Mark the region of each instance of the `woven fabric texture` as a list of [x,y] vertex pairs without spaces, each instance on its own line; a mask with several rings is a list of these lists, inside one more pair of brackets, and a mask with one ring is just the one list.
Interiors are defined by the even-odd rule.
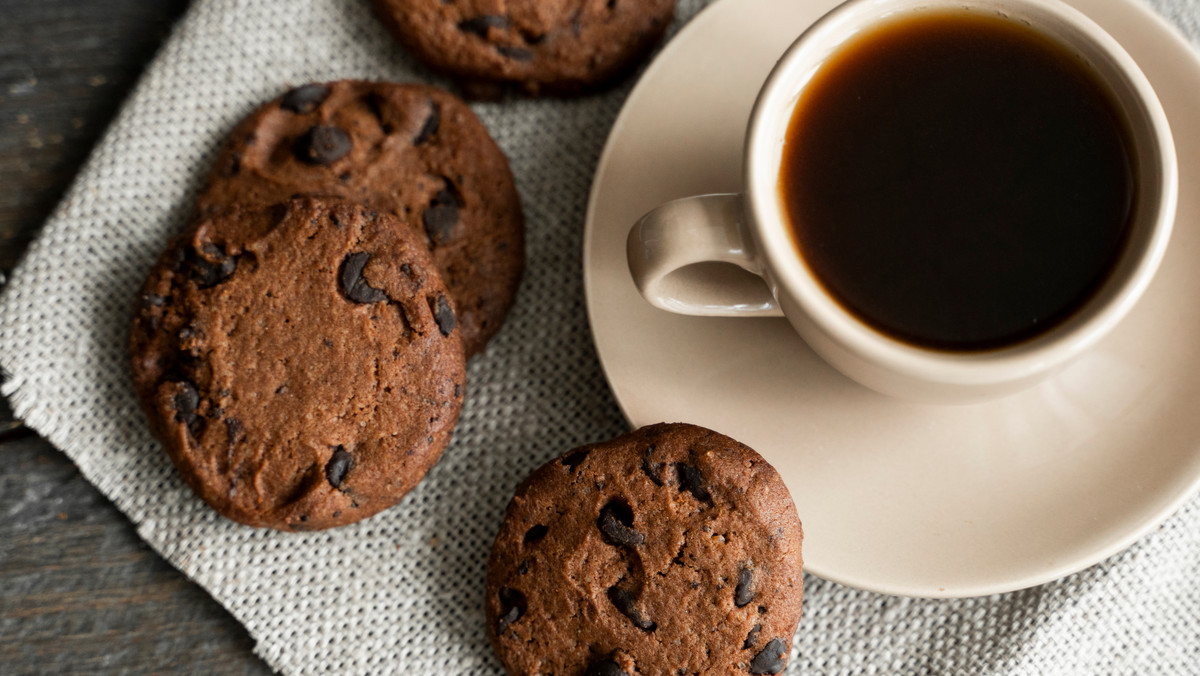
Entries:
[[[515,308],[485,356],[469,364],[469,395],[453,442],[439,464],[398,507],[343,529],[300,535],[244,528],[215,515],[186,488],[147,429],[127,375],[125,344],[134,293],[166,240],[183,225],[196,190],[225,134],[258,104],[301,82],[349,78],[437,82],[384,32],[365,0],[196,0],[11,279],[0,303],[0,358],[8,377],[3,390],[27,423],[64,451],[136,525],[141,536],[174,565],[197,581],[250,630],[262,658],[286,674],[499,674],[486,637],[482,605],[486,557],[515,485],[540,463],[574,446],[615,436],[626,429],[596,360],[585,314],[580,265],[585,206],[594,166],[631,82],[603,94],[575,100],[512,100],[473,106],[510,159],[528,218],[528,270]],[[1193,500],[1157,530],[1109,561],[1052,584],[1004,595],[958,601],[897,598],[854,590],[811,577],[806,580],[805,609],[788,674],[934,674],[1196,673],[1200,667],[1200,502]],[[1154,7],[1196,42],[1200,35],[1200,0],[1157,0]],[[704,0],[681,0],[672,34],[704,7]]]

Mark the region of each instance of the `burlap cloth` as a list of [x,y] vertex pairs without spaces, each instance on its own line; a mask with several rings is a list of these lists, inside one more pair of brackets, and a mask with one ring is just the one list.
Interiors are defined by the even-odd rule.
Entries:
[[[146,542],[207,590],[247,627],[267,663],[288,674],[345,673],[493,674],[501,671],[487,643],[482,606],[486,556],[512,490],[534,467],[575,445],[611,437],[627,429],[598,366],[585,317],[580,265],[584,213],[592,173],[609,129],[631,84],[601,95],[572,101],[519,100],[473,106],[510,159],[528,217],[528,271],[515,309],[485,355],[469,367],[469,396],[451,446],[427,478],[397,507],[357,525],[302,536],[241,527],[216,516],[183,485],[148,430],[130,387],[124,348],[133,295],[163,243],[186,219],[189,203],[223,136],[251,109],[294,83],[345,78],[431,80],[381,28],[364,0],[196,0],[13,276],[0,305],[0,362],[8,375],[4,390],[20,416],[58,447],[131,519]],[[805,609],[788,673],[1088,674],[1200,672],[1200,501],[1194,499],[1160,528],[1126,551],[1088,570],[1051,584],[1005,595],[959,600],[897,598],[850,589],[812,577],[806,579]],[[1200,0],[1155,0],[1154,7],[1196,42],[1200,35]],[[705,5],[704,0],[681,0],[673,33]]]

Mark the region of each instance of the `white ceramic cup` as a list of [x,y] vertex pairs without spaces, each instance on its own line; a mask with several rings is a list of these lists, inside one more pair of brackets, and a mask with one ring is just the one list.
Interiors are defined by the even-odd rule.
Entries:
[[[929,402],[968,403],[1011,393],[1033,384],[1094,345],[1129,312],[1150,282],[1167,246],[1177,203],[1177,171],[1175,151],[1167,119],[1148,80],[1121,46],[1090,19],[1058,0],[849,0],[810,26],[783,55],[763,85],[750,116],[744,150],[743,193],[704,195],[668,202],[648,213],[632,228],[627,241],[628,262],[636,287],[652,305],[679,314],[732,317],[785,316],[810,347],[845,375],[883,394]],[[986,351],[958,352],[925,349],[897,340],[870,327],[829,296],[794,249],[778,187],[784,139],[794,108],[813,72],[853,36],[903,13],[950,9],[995,14],[1026,24],[1080,56],[1110,89],[1131,131],[1138,196],[1127,242],[1111,275],[1085,306],[1048,332],[1010,346]]]

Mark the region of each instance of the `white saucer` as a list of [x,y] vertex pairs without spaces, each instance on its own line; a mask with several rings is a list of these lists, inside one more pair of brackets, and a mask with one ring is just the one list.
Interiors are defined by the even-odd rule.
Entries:
[[665,200],[702,193],[738,190],[743,129],[757,88],[786,45],[836,0],[721,0],[699,14],[664,50],[632,92],[610,135],[593,184],[585,236],[584,276],[589,316],[602,365],[624,414],[635,427],[659,421],[686,421],[710,427],[754,447],[782,473],[805,527],[804,557],[807,571],[837,582],[883,593],[932,597],[973,596],[1014,590],[1053,580],[1102,560],[1131,544],[1173,512],[1200,485],[1200,190],[1200,60],[1164,21],[1130,0],[1078,0],[1072,3],[1116,37],[1140,64],[1159,95],[1174,129],[1179,158],[1181,193],[1176,230],[1157,278],[1131,316],[1096,350],[1033,390],[991,403],[967,407],[919,406],[885,398],[848,381],[809,350],[783,320],[692,318],[652,309],[635,291],[625,261],[625,235],[638,216]]

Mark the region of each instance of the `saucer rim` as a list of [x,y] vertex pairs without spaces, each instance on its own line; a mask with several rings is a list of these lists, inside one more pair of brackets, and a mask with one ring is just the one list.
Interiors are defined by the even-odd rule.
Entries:
[[[964,598],[1011,592],[1055,581],[1090,567],[1126,549],[1158,527],[1200,491],[1200,472],[1196,472],[1190,481],[1160,508],[1145,514],[1138,526],[1127,529],[1124,537],[1114,538],[1105,546],[1094,547],[1068,557],[1060,564],[1041,568],[1027,575],[947,588],[932,589],[926,584],[882,583],[877,579],[866,581],[846,576],[805,563],[805,571],[823,579],[858,589],[891,595],[927,598]],[[708,22],[717,20],[716,8],[733,4],[736,0],[716,0],[705,7],[665,45],[628,94],[611,128],[597,163],[588,196],[581,258],[586,312],[597,358],[616,403],[629,425],[636,426],[637,415],[620,395],[612,374],[611,354],[606,354],[597,335],[596,294],[600,292],[594,277],[593,262],[597,238],[597,210],[615,146],[633,117],[633,105],[652,84],[658,73],[690,46],[684,38]],[[1169,44],[1160,49],[1174,57],[1174,69],[1200,72],[1200,52],[1185,38],[1180,30],[1150,8],[1130,0],[1088,0],[1085,5],[1107,3],[1138,15],[1139,20],[1149,19],[1148,31],[1169,35]],[[1090,17],[1087,7],[1076,7],[1078,0],[1067,3]]]

